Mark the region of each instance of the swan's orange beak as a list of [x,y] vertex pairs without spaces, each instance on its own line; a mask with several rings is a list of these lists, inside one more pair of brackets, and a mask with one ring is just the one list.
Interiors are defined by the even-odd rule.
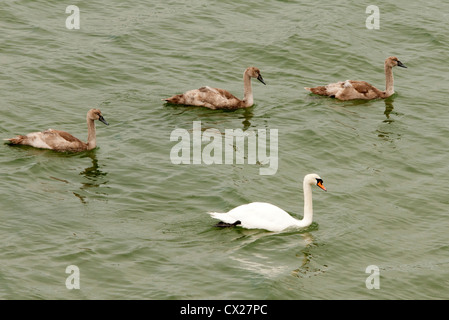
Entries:
[[324,191],[328,191],[327,190],[324,186],[322,181],[318,181],[317,184],[317,186],[324,190]]

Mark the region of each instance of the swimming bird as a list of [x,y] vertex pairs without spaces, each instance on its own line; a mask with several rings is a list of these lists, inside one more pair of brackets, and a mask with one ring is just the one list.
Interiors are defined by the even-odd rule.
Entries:
[[384,92],[364,81],[347,80],[343,82],[332,83],[325,86],[320,86],[312,88],[305,87],[305,89],[315,94],[327,96],[336,98],[340,100],[344,100],[363,99],[368,100],[382,98],[387,98],[394,94],[394,82],[392,68],[396,66],[407,68],[397,57],[391,56],[386,59],[384,65],[386,81],[386,88]]
[[99,109],[90,109],[87,114],[88,137],[87,144],[67,132],[63,131],[50,129],[40,132],[35,132],[24,135],[20,135],[10,139],[4,139],[13,145],[27,145],[38,148],[49,149],[57,151],[65,151],[76,152],[94,149],[96,146],[96,131],[94,121],[98,120],[109,126]]
[[215,226],[221,227],[230,226],[240,226],[249,229],[264,229],[270,231],[281,231],[291,227],[301,228],[309,226],[312,222],[313,218],[312,193],[311,185],[315,185],[326,191],[326,189],[323,184],[323,180],[316,174],[309,174],[304,177],[303,183],[304,195],[304,215],[302,220],[295,219],[285,211],[278,207],[269,203],[255,202],[239,206],[225,213],[210,212],[211,217],[222,221]]
[[183,94],[179,94],[163,100],[167,101],[168,103],[185,105],[200,106],[209,108],[214,110],[217,109],[226,109],[231,110],[250,107],[254,104],[251,82],[251,78],[255,78],[265,85],[266,84],[258,68],[254,67],[250,67],[245,70],[243,75],[244,87],[244,98],[241,100],[225,90],[207,86],[197,89],[188,91]]

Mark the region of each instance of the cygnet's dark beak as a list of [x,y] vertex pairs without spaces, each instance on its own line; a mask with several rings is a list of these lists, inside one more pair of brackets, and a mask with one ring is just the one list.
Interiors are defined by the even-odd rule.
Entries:
[[100,115],[99,117],[99,121],[100,121],[106,125],[109,125],[109,123],[105,120],[103,116]]
[[404,65],[401,61],[397,61],[397,65],[400,67],[406,68],[408,67]]
[[264,81],[264,80],[260,74],[259,75],[257,78],[257,80],[258,80],[264,84],[265,86],[266,84]]

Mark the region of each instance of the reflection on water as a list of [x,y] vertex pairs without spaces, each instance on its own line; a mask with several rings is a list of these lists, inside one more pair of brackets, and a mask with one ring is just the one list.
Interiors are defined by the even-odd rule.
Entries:
[[[102,185],[107,183],[107,181],[103,181],[100,177],[105,177],[108,173],[101,170],[96,156],[96,149],[84,153],[86,154],[81,157],[87,157],[91,159],[92,165],[79,173],[86,178],[87,182],[83,182],[81,187],[78,189],[84,191],[91,188],[98,188]],[[73,192],[74,195],[79,198],[82,203],[87,203],[86,196],[76,192]],[[98,192],[95,193],[99,194]]]
[[[82,203],[86,203],[87,196],[85,195],[88,190],[92,190],[92,188],[99,188],[108,183],[108,181],[104,179],[108,173],[101,169],[97,157],[95,149],[78,153],[66,152],[59,152],[52,150],[35,148],[27,145],[11,145],[12,148],[16,148],[25,151],[26,155],[33,158],[40,157],[52,161],[57,161],[57,159],[73,158],[74,159],[90,158],[92,164],[78,174],[83,177],[85,181],[81,183],[80,191],[71,191]],[[69,185],[73,183],[69,177],[56,177],[50,174],[49,178],[61,182],[63,182]],[[101,193],[95,190],[95,195],[105,195],[105,193]]]
[[[315,230],[318,224],[314,223],[305,231],[299,231],[269,232],[264,230],[236,228],[237,236],[234,240],[238,242],[239,246],[230,257],[233,260],[238,262],[241,268],[253,272],[272,278],[288,273],[300,278],[314,276],[323,273],[327,270],[327,265],[320,265],[316,262],[312,252],[320,245],[315,240],[311,232]],[[292,248],[294,251],[296,247],[302,248],[300,252],[296,254],[300,264],[296,269],[292,270],[291,264],[281,264],[275,260],[270,260],[268,257],[272,245],[285,237],[294,237],[296,246]],[[265,246],[268,243],[272,244]]]
[[[254,111],[253,113],[254,106],[248,108],[233,110],[220,110],[221,112],[228,113],[232,113],[236,112],[238,113],[243,112],[240,116],[239,114],[239,119],[243,119],[242,123],[243,125],[242,131],[243,130],[244,131],[248,130],[251,126],[251,121],[250,121],[254,116]],[[192,109],[205,109],[207,108],[194,106],[174,105],[169,103],[165,103],[164,106],[173,108],[176,111],[180,111],[177,113],[172,114],[177,117],[181,115],[186,112],[192,112]]]
[[[387,142],[392,142],[396,140],[401,138],[401,134],[394,132],[394,127],[393,127],[382,125],[381,128],[380,128],[376,130],[377,134],[378,137]],[[396,121],[390,117],[393,113],[392,113],[394,109],[394,104],[393,106],[394,98],[390,97],[390,98],[384,100],[385,104],[385,109],[384,113],[386,117],[387,118],[382,121],[382,124],[390,125],[394,123]]]
[[393,98],[390,98],[385,100],[385,109],[384,113],[387,119],[382,122],[390,123],[394,121],[395,120],[390,119],[390,114],[393,110],[394,108],[393,104],[394,100]]
[[249,121],[253,118],[254,114],[253,111],[253,107],[249,107],[251,108],[245,108],[244,111],[243,116],[244,120],[242,121],[243,127],[243,131],[244,131],[248,130],[251,126],[251,122]]
[[317,265],[313,258],[312,250],[319,245],[314,242],[314,238],[311,233],[308,232],[301,234],[303,239],[307,246],[300,252],[302,253],[297,254],[297,257],[301,258],[301,265],[296,269],[292,271],[292,275],[299,278],[315,276],[325,272],[327,268],[327,265]]
[[[98,177],[105,176],[107,175],[107,172],[105,172],[99,169],[98,161],[95,150],[91,150],[93,151],[89,151],[86,155],[86,157],[89,157],[92,161],[92,165],[81,172],[79,174],[84,176],[88,179],[94,182],[96,182]],[[94,183],[90,184],[88,183],[85,185],[99,186],[99,184]]]

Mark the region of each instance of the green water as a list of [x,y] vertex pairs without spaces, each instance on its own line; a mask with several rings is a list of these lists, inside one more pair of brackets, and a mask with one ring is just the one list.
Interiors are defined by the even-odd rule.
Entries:
[[[90,107],[99,107],[110,125],[97,124],[97,150],[73,154],[0,145],[0,299],[449,299],[448,197],[447,188],[449,182],[447,93],[449,74],[447,61],[449,4],[444,1],[416,1],[374,2],[338,1],[320,3],[300,1],[79,1],[80,29],[66,29],[66,4],[59,1],[7,1],[3,1],[0,13],[0,111],[0,135],[2,139],[50,128],[65,130],[85,141],[87,134],[85,116]],[[274,175],[260,175],[266,164],[174,164],[169,155],[176,142],[169,140],[174,129],[183,129],[192,134],[194,121],[201,121],[202,129],[241,129],[247,132],[278,130],[278,166]],[[302,178],[311,171],[320,174],[329,192],[313,188],[314,222],[308,229],[273,233],[261,230],[217,229],[207,211],[225,212],[247,202],[264,201],[277,205],[299,219],[303,213]],[[259,67],[267,85],[253,81],[255,106],[233,112],[214,111],[202,108],[165,105],[161,99],[206,85],[227,89],[240,98],[243,94],[242,74],[247,66]],[[383,60],[393,54],[409,68],[394,68],[396,94],[387,100],[341,102],[311,95],[302,88],[350,79],[365,80],[384,89]],[[378,5],[380,12],[380,30],[366,28],[367,5]],[[72,264],[79,269],[80,289],[68,289],[66,268]],[[367,266],[379,267],[379,289],[367,289]]]

